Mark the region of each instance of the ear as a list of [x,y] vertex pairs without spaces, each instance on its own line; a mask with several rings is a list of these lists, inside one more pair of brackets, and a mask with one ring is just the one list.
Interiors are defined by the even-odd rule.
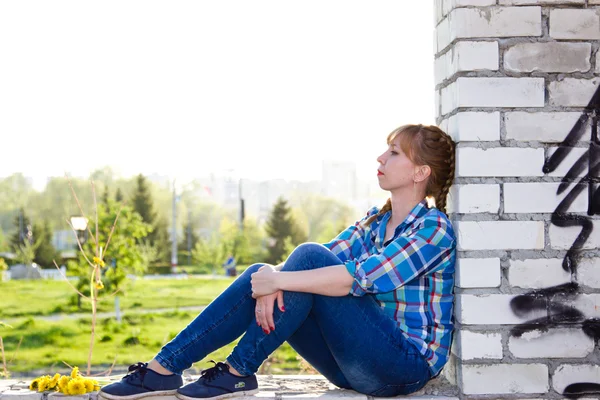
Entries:
[[423,165],[421,166],[415,167],[414,177],[413,178],[416,182],[420,182],[423,181],[429,177],[431,173],[431,168],[427,165]]

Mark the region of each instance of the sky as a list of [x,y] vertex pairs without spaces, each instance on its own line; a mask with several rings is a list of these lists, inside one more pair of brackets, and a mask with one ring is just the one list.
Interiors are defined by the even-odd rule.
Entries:
[[216,173],[258,180],[279,178],[305,180],[320,179],[322,160],[356,161],[358,176],[376,179],[377,156],[385,150],[387,133],[406,123],[434,123],[433,45],[433,1],[365,0],[314,0],[110,1],[94,2],[78,1],[18,1],[0,2],[0,178],[19,171],[33,178],[37,187],[50,176],[87,176],[94,169],[109,165],[125,177],[138,173],[165,175],[183,181]]

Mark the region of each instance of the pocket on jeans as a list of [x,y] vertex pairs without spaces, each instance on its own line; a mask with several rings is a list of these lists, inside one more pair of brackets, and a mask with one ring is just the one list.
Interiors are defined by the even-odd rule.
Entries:
[[369,395],[376,397],[393,397],[401,395],[405,395],[413,393],[419,390],[424,387],[428,380],[424,379],[412,383],[402,384],[391,384],[385,385],[379,389],[378,389]]

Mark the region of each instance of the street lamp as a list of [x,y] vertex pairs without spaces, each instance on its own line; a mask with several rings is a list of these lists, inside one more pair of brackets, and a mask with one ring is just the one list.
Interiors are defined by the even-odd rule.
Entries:
[[77,237],[82,245],[87,241],[87,230],[88,218],[81,216],[71,216],[70,220],[72,228],[76,231]]

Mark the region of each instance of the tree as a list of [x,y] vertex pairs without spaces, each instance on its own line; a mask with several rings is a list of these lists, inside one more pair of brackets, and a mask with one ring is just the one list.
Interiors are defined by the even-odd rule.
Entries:
[[[296,246],[306,240],[306,236],[302,231],[293,217],[291,208],[288,206],[287,201],[280,197],[277,201],[268,218],[265,229],[270,240],[267,246],[268,253],[266,259],[267,263],[276,264],[289,255],[287,252],[291,246]],[[287,245],[286,238],[289,238]]]
[[132,198],[133,209],[141,216],[143,221],[150,226],[150,229],[145,244],[146,248],[153,247],[152,251],[147,251],[147,255],[154,255],[148,259],[156,257],[152,262],[160,261],[164,262],[168,261],[170,240],[168,230],[168,224],[166,220],[158,215],[154,208],[154,203],[150,185],[143,175],[139,174],[136,178],[136,184]]
[[[102,269],[102,280],[105,287],[99,294],[111,293],[122,288],[122,284],[128,274],[142,274],[146,267],[138,244],[139,240],[145,237],[150,229],[149,225],[143,222],[141,217],[130,206],[123,206],[109,244],[108,250],[103,257],[106,267]],[[115,201],[109,199],[108,206],[102,202],[98,203],[98,242],[100,246],[105,244],[121,205]],[[77,260],[69,262],[68,267],[79,279],[77,286],[78,290],[87,295],[89,294],[90,267],[80,251]],[[96,253],[94,239],[90,237],[83,247],[86,255],[90,256]],[[95,236],[95,216],[88,216],[92,228],[92,232]]]
[[7,241],[6,237],[1,227],[0,228],[0,252],[4,252],[9,250],[9,245]]
[[53,261],[58,259],[59,255],[52,244],[52,238],[53,232],[47,220],[42,224],[35,224],[33,228],[33,236],[36,243],[34,263],[35,262],[43,267],[53,267]]
[[222,243],[219,239],[217,233],[213,233],[209,239],[200,239],[192,251],[192,258],[195,263],[208,270],[214,272],[219,270],[225,260],[226,255]]
[[123,194],[120,188],[117,188],[115,195],[115,198],[116,202],[121,202],[125,199],[124,198]]
[[11,236],[10,241],[10,249],[17,253],[21,246],[28,242],[33,245],[33,234],[32,227],[30,221],[22,207],[15,217],[13,221],[13,225],[16,229],[15,233]]

